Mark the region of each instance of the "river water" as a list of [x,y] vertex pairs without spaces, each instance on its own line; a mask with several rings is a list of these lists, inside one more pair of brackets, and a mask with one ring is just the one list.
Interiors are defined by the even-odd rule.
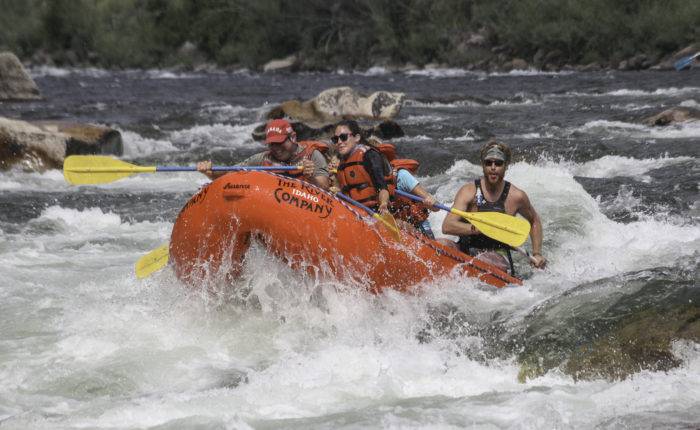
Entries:
[[[656,129],[641,125],[640,119],[675,105],[700,109],[700,71],[489,74],[447,70],[393,74],[377,68],[365,73],[260,74],[249,72],[196,74],[149,71],[37,69],[32,72],[46,99],[40,102],[0,104],[0,115],[20,119],[55,119],[106,124],[122,131],[126,160],[141,164],[191,164],[204,158],[228,165],[262,149],[249,136],[271,105],[292,98],[309,98],[326,88],[347,85],[364,92],[383,90],[406,92],[407,101],[398,119],[407,135],[395,141],[401,154],[421,160],[421,182],[448,205],[461,184],[479,175],[478,148],[492,135],[513,146],[515,157],[506,177],[526,191],[543,220],[548,270],[532,272],[522,260],[517,261],[525,285],[497,290],[469,279],[445,279],[421,286],[419,294],[386,293],[376,297],[331,280],[302,277],[257,247],[251,248],[243,278],[213,294],[184,287],[168,268],[141,282],[134,277],[133,264],[141,255],[167,241],[177,212],[207,179],[191,172],[142,175],[101,186],[72,187],[64,183],[61,172],[29,173],[13,170],[0,174],[0,428],[446,428],[694,428],[700,425],[700,287],[697,282],[700,241],[698,193],[700,120]],[[254,300],[241,301],[234,291],[249,290]],[[430,216],[436,232],[445,214]]]

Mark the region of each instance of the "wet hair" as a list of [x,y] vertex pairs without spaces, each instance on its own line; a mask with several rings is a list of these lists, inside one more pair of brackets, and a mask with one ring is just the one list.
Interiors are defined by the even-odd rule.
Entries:
[[483,161],[488,152],[492,147],[496,147],[501,150],[504,154],[506,159],[504,163],[509,164],[511,160],[512,151],[507,144],[499,142],[493,138],[488,141],[482,147],[480,151],[480,160]]
[[346,119],[339,122],[335,125],[335,129],[341,126],[347,127],[353,135],[359,135],[360,139],[359,143],[363,144],[367,144],[366,138],[364,133],[356,121],[347,119]]

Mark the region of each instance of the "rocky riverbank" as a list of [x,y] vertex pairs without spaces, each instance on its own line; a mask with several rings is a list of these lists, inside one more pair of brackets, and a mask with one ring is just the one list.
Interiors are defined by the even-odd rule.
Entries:
[[[587,71],[610,70],[630,71],[641,70],[672,70],[675,62],[679,59],[700,51],[700,43],[692,44],[668,55],[660,56],[641,53],[619,60],[585,62],[581,63],[569,58],[560,50],[539,49],[531,56],[524,55],[504,45],[491,46],[480,33],[473,33],[457,46],[457,55],[453,61],[445,62],[431,62],[419,65],[411,62],[397,62],[385,57],[370,58],[368,67],[357,67],[330,59],[321,59],[300,52],[255,66],[251,70],[261,72],[280,72],[329,71],[353,69],[361,71],[381,68],[390,73],[408,72],[412,71],[459,68],[470,71],[501,72],[509,72],[515,70],[531,70],[551,72],[566,71]],[[213,72],[224,71],[235,71],[250,67],[242,64],[220,65],[207,59],[197,46],[187,41],[177,52],[172,63],[167,68],[176,71]],[[91,60],[86,61],[70,51],[51,54],[45,51],[39,51],[25,61],[25,66],[30,67],[54,66],[83,68],[88,67],[104,67],[97,57],[91,56]]]

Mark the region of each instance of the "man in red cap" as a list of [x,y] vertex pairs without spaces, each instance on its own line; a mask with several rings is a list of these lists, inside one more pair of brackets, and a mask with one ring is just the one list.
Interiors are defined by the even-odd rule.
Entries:
[[[322,153],[329,149],[325,143],[313,141],[297,141],[296,134],[288,121],[283,119],[277,119],[268,121],[265,132],[266,136],[264,143],[268,145],[269,150],[256,154],[238,164],[242,166],[269,166],[273,165],[294,166],[300,166],[299,171],[290,171],[284,175],[292,177],[299,177],[325,190],[329,188],[330,183],[327,162]],[[212,161],[202,161],[197,164],[197,169],[213,180],[227,172],[211,172]]]

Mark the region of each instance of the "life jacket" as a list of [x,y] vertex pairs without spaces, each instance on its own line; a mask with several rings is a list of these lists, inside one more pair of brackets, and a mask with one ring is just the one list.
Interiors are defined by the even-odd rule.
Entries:
[[[362,144],[358,144],[350,155],[338,166],[337,173],[338,182],[342,192],[348,195],[353,199],[371,208],[375,208],[379,204],[378,197],[378,193],[373,183],[370,175],[365,168],[363,163],[365,155],[368,151],[377,151],[383,155],[383,153],[380,149]],[[395,181],[393,176],[391,167],[385,156],[383,156],[384,162],[384,178],[387,183],[390,195],[394,194],[395,186]]]
[[[475,250],[481,251],[488,250],[496,251],[506,256],[510,265],[511,275],[515,275],[514,267],[512,257],[509,246],[486,236],[481,233],[477,235],[470,235],[460,236],[457,243],[460,250],[465,253],[470,254]],[[480,179],[475,179],[476,194],[475,201],[478,212],[495,212],[506,213],[505,208],[505,203],[512,183],[506,181],[502,192],[498,199],[494,202],[490,202],[485,198],[481,188],[481,183]],[[461,218],[460,221],[467,223],[465,219]]]
[[[390,210],[396,217],[405,221],[419,228],[421,223],[428,219],[429,215],[429,211],[425,205],[410,199],[394,194]],[[392,170],[392,175],[394,179],[394,183],[397,183],[397,179],[398,171],[402,169],[408,170],[411,174],[416,174],[420,164],[417,160],[409,159],[393,159],[390,163]],[[411,190],[407,190],[409,193]]]
[[[303,149],[291,157],[285,164],[290,165],[295,165],[300,163],[304,158],[310,158],[313,152],[317,149],[324,157],[329,149],[328,144],[318,141],[298,141],[297,144]],[[262,165],[265,166],[271,166],[280,163],[273,163],[273,159],[271,151],[266,151]],[[301,170],[296,170],[283,172],[279,173],[285,176],[295,178],[303,176],[303,171]]]
[[338,180],[342,191],[355,200],[372,208],[378,204],[378,194],[369,174],[365,169],[363,162],[365,153],[369,150],[375,150],[381,153],[388,162],[388,167],[385,171],[389,170],[389,174],[385,176],[390,197],[389,211],[398,218],[412,224],[415,228],[420,228],[420,224],[428,219],[429,211],[424,205],[407,198],[395,194],[398,170],[405,169],[415,175],[420,164],[418,161],[410,159],[397,159],[395,146],[389,143],[380,143],[373,145],[358,145],[357,149],[338,168]]

